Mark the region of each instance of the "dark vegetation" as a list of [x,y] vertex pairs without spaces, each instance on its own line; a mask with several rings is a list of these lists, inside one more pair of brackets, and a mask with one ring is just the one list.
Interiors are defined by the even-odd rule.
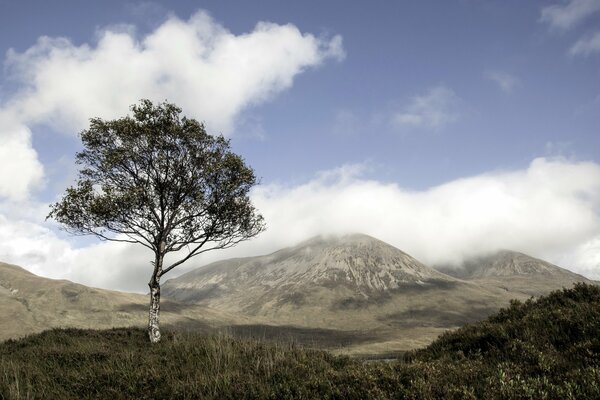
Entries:
[[364,399],[368,398],[451,399],[483,398],[488,399],[569,399],[600,398],[600,287],[578,283],[574,288],[555,292],[542,298],[521,303],[516,301],[488,319],[445,334],[428,347],[406,354],[403,360],[389,363],[363,361],[331,355],[327,352],[303,348],[293,343],[239,339],[229,335],[207,336],[186,333],[168,332],[160,344],[148,346],[145,332],[139,329],[87,330],[53,330],[19,340],[10,340],[0,344],[0,399],[38,398],[61,399],[99,398],[121,399],[270,398],[274,399],[297,398]]
[[376,341],[380,336],[372,331],[346,331],[333,329],[313,328],[279,325],[279,326],[255,324],[243,325],[229,326],[223,330],[227,334],[237,338],[282,343],[288,343],[292,342],[299,345],[313,349],[335,349],[355,344]]
[[414,308],[406,311],[391,313],[384,316],[378,317],[378,320],[384,321],[393,326],[399,328],[408,328],[420,326],[427,326],[449,328],[481,320],[497,311],[497,309],[489,307],[473,305],[468,313],[462,312],[453,312],[446,310],[442,310],[430,307]]

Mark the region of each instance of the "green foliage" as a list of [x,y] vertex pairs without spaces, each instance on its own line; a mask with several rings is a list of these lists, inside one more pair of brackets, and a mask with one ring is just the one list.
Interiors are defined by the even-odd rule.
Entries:
[[81,330],[53,330],[19,340],[12,340],[0,344],[0,399],[51,398],[69,399],[92,398],[123,399],[131,398],[144,399],[176,398],[181,399],[296,399],[300,398],[345,399],[567,399],[600,398],[600,287],[578,283],[573,289],[558,291],[539,299],[513,303],[488,319],[445,334],[427,348],[410,353],[405,359],[394,363],[368,362],[331,355],[327,352],[305,349],[293,344],[236,339],[230,336],[205,336],[172,332],[167,333],[160,344],[148,348],[144,331],[134,329],[117,329],[105,331]]
[[[532,363],[536,362],[535,353],[570,355],[577,353],[582,357],[587,350],[595,350],[590,354],[598,354],[600,342],[600,287],[577,282],[573,289],[565,289],[551,293],[536,300],[530,299],[523,303],[513,300],[508,308],[502,309],[484,321],[467,325],[454,332],[448,332],[426,348],[411,355],[421,360],[433,360],[441,357],[460,358],[484,357],[499,362],[521,360],[525,357],[530,357]],[[594,362],[600,361],[599,357]]]
[[222,136],[211,136],[206,131],[204,125],[195,120],[180,116],[182,110],[170,103],[154,105],[148,100],[142,100],[140,104],[132,106],[132,116],[109,121],[98,118],[91,119],[89,128],[81,133],[83,150],[76,155],[80,168],[76,187],[68,188],[63,198],[51,207],[49,218],[54,218],[73,234],[92,234],[104,239],[139,243],[162,255],[188,248],[198,249],[193,255],[199,254],[202,247],[217,242],[217,248],[224,248],[256,235],[264,228],[262,217],[255,212],[248,195],[249,191],[256,183],[254,172],[240,156],[231,151],[229,141]]

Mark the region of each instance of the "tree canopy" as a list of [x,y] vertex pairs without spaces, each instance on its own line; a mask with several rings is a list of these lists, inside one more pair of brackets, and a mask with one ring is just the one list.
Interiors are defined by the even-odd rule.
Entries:
[[[254,172],[240,156],[231,151],[230,142],[221,135],[213,136],[207,133],[204,124],[181,115],[182,110],[173,104],[165,103],[154,105],[150,100],[142,100],[140,104],[131,106],[132,115],[108,121],[98,118],[91,119],[89,128],[81,132],[83,148],[75,157],[80,168],[76,185],[67,189],[63,198],[52,206],[48,217],[56,220],[70,233],[81,235],[94,235],[105,240],[139,243],[155,253],[154,270],[150,284],[159,282],[161,276],[190,258],[210,250],[227,248],[257,235],[265,228],[262,216],[256,211],[249,197],[249,191],[257,182]],[[170,265],[163,265],[164,255],[172,252],[178,255]]]

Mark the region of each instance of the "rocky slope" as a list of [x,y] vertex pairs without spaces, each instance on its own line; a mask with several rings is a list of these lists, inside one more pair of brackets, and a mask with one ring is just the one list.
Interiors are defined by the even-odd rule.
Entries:
[[341,237],[315,237],[294,247],[284,249],[265,256],[227,260],[214,263],[167,281],[163,286],[163,294],[182,301],[193,302],[211,301],[220,297],[232,297],[252,291],[266,293],[280,291],[279,295],[286,297],[290,293],[317,287],[334,288],[343,288],[366,298],[384,293],[404,286],[417,285],[424,286],[456,281],[456,279],[429,268],[407,254],[383,242],[366,235],[355,234]]
[[438,270],[455,277],[484,285],[499,287],[511,292],[537,296],[549,293],[550,291],[564,287],[569,288],[576,282],[595,283],[580,275],[540,259],[518,252],[506,250],[502,250],[497,252],[468,260],[458,267],[443,267]]
[[540,259],[532,257],[522,253],[506,250],[502,250],[491,254],[467,260],[461,265],[456,268],[445,268],[444,272],[453,276],[465,279],[474,279],[490,277],[510,276],[517,275],[558,275],[569,276],[579,279],[586,279],[581,276]]

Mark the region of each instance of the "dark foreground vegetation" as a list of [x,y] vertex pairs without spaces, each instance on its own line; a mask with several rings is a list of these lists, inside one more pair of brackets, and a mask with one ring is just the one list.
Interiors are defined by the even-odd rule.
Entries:
[[54,330],[15,341],[11,340],[0,344],[0,399],[42,398],[47,399],[173,399],[304,398],[364,399],[368,398],[451,399],[485,398],[490,399],[569,399],[600,398],[600,287],[578,283],[574,288],[555,292],[545,297],[523,303],[515,302],[486,320],[443,335],[429,347],[407,354],[404,360],[391,363],[362,361],[333,356],[323,351],[305,349],[293,344],[235,339],[231,336],[204,336],[172,332],[167,333],[160,344],[149,345],[145,331],[140,329],[86,330]]

